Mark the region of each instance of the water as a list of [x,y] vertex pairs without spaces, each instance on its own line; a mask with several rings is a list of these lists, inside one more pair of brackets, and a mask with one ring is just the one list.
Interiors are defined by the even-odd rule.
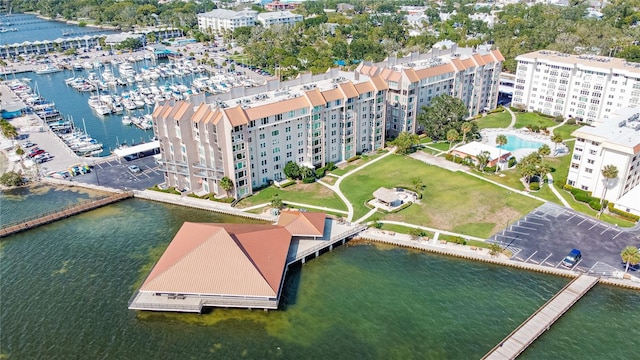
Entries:
[[[158,358],[339,359],[478,359],[562,287],[568,279],[394,248],[365,245],[346,245],[289,272],[286,282],[282,310],[270,312],[216,309],[205,315],[188,314],[136,313],[126,309],[129,298],[155,258],[160,255],[183,221],[237,222],[246,220],[140,200],[129,200],[13,236],[0,242],[0,325],[0,356],[19,359],[63,358],[145,359]],[[635,358],[637,351],[633,344],[640,338],[640,294],[636,292],[599,285],[525,354],[526,358]],[[93,196],[66,190],[39,189],[31,193],[20,190],[0,195],[3,221],[6,214],[31,215],[41,203],[43,208],[60,201],[68,202]]]
[[[55,103],[59,111],[65,116],[71,116],[76,126],[82,129],[86,127],[87,133],[105,146],[101,156],[107,156],[120,145],[137,143],[150,141],[154,135],[152,130],[141,130],[131,125],[124,125],[121,118],[125,115],[133,115],[138,116],[150,113],[154,110],[149,105],[137,110],[103,116],[98,114],[89,107],[87,101],[90,95],[97,93],[79,92],[65,84],[64,80],[71,77],[86,77],[90,71],[84,70],[80,71],[64,71],[55,73],[38,75],[34,73],[21,74],[16,77],[31,78],[30,85],[34,90],[37,88],[40,94],[46,99]],[[161,79],[155,82],[156,86],[161,87],[168,83],[181,83],[189,86],[197,74],[191,74],[186,76]],[[110,88],[101,90],[114,94],[120,94],[138,86],[134,86]],[[138,71],[143,67],[155,67],[156,63],[149,60],[144,60],[134,64],[134,68]],[[117,67],[107,63],[104,67],[109,67],[114,75],[118,75]],[[150,82],[146,82],[144,86],[149,86]],[[162,59],[158,64],[167,61]],[[91,70],[97,73],[99,70]]]
[[505,134],[508,143],[500,147],[503,149],[509,151],[515,151],[521,149],[538,149],[544,144],[539,142],[526,140],[514,135],[510,134]]
[[0,16],[1,27],[10,28],[15,28],[19,31],[0,33],[0,45],[20,43],[27,41],[32,42],[38,40],[54,40],[59,38],[63,38],[63,31],[70,32],[69,37],[79,37],[87,35],[110,34],[117,33],[116,31],[111,31],[88,27],[80,27],[76,25],[68,25],[64,22],[50,21],[37,18],[36,15],[28,14],[13,14],[10,16]]

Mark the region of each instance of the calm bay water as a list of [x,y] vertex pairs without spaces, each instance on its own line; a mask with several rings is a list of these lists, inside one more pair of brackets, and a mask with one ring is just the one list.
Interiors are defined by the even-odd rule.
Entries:
[[[247,220],[140,200],[129,200],[11,237],[0,242],[0,356],[7,355],[12,359],[75,358],[133,359],[202,358],[355,359],[464,359],[479,358],[564,285],[567,279],[394,248],[368,245],[346,245],[290,271],[286,283],[282,310],[272,312],[215,309],[207,315],[184,314],[139,313],[127,310],[127,302],[135,287],[184,221],[239,222]],[[640,294],[636,292],[599,285],[524,354],[524,358],[540,359],[557,358],[633,358],[637,353],[634,344],[640,336]],[[30,193],[21,190],[3,193],[0,198],[2,220],[28,215],[59,202],[70,203],[93,195],[73,191],[38,188]]]
[[63,22],[51,21],[40,19],[31,14],[13,14],[10,16],[0,16],[1,27],[18,29],[10,32],[0,33],[0,45],[20,43],[27,41],[32,42],[38,40],[54,40],[59,38],[63,38],[63,32],[69,32],[68,37],[78,37],[87,35],[112,34],[117,32],[88,27],[80,27],[76,25],[69,25]]

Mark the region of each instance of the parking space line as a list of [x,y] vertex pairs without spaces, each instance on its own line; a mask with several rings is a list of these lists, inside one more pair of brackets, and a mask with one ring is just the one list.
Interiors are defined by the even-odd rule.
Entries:
[[611,239],[614,239],[621,234],[622,234],[622,231],[618,231],[618,233]]
[[549,266],[553,266],[553,263],[547,262],[545,262],[543,263]]
[[513,257],[516,259],[524,262],[524,259],[521,258],[516,256],[517,257]]
[[565,221],[567,221],[571,220],[571,219],[576,216],[578,215],[574,214]]
[[545,224],[539,223],[534,222],[530,220],[527,220],[526,224],[530,224],[540,226],[545,226]]
[[536,251],[530,255],[525,261],[526,262],[527,262],[538,252]]
[[591,227],[588,229],[590,230],[599,225],[601,224],[598,223],[596,223]]
[[585,222],[586,221],[588,221],[588,219],[584,218],[581,222],[577,224],[578,226]]
[[518,234],[526,235],[530,235],[531,234],[527,233],[511,230],[508,230],[506,231]]
[[513,227],[515,227],[524,228],[524,229],[536,231],[538,229],[534,228],[528,227],[520,225],[513,225]]
[[535,264],[539,264],[540,263],[534,260],[530,260],[531,262]]
[[[551,253],[544,259],[543,259],[541,263],[548,263],[547,261],[552,255],[552,253]],[[548,264],[552,265],[551,263]]]
[[496,236],[499,236],[504,237],[510,239],[519,239],[521,238],[515,237],[513,237],[505,235],[496,234]]
[[609,226],[608,228],[607,226],[604,231],[600,233],[600,235],[604,234],[606,231],[610,230]]

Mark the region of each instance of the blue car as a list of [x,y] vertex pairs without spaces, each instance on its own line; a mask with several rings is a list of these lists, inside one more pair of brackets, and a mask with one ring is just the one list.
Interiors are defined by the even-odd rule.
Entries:
[[574,249],[572,249],[569,253],[562,261],[562,266],[569,268],[571,268],[577,264],[581,259],[581,254],[580,250]]

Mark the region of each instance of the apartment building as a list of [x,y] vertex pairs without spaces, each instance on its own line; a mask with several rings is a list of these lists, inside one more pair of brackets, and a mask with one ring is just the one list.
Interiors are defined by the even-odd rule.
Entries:
[[632,106],[640,104],[640,64],[628,62],[625,59],[586,55],[572,55],[551,51],[541,50],[516,57],[517,65],[515,90],[513,96],[513,105],[523,107],[529,111],[537,111],[549,115],[575,119],[585,123],[591,123],[599,119],[605,119],[618,109],[631,105]]
[[[595,122],[593,126],[584,126],[573,132],[576,139],[567,180],[568,185],[592,192],[593,196],[602,198],[603,194],[609,202],[614,202],[616,207],[622,210],[640,215],[640,106],[624,108],[610,114],[610,118]],[[618,177],[607,184],[601,170],[608,165],[614,165],[618,170]]]
[[254,189],[285,178],[283,171],[286,164],[291,161],[309,167],[320,167],[330,162],[338,163],[358,154],[383,148],[385,138],[385,102],[387,86],[380,76],[365,76],[355,72],[344,72],[334,69],[319,75],[304,74],[293,80],[282,82],[273,80],[262,86],[253,88],[237,87],[227,93],[211,96],[199,102],[172,101],[157,105],[153,114],[154,130],[160,142],[161,160],[167,186],[186,188],[199,193],[225,194],[219,181],[226,176],[234,182],[234,188],[229,195],[236,197],[251,194]]
[[303,15],[295,14],[289,11],[278,11],[276,12],[267,12],[261,13],[257,15],[257,20],[266,28],[279,25],[287,26],[294,25],[295,23],[303,21]]
[[469,116],[474,116],[483,111],[495,108],[497,103],[499,88],[499,77],[504,59],[499,50],[492,50],[486,46],[475,48],[458,48],[455,43],[451,43],[445,50],[436,45],[426,54],[413,53],[406,57],[400,58],[389,57],[386,61],[374,64],[367,62],[360,63],[356,71],[369,76],[380,76],[388,85],[387,100],[387,131],[392,137],[403,131],[415,133],[421,129],[415,121],[423,106],[428,106],[434,97],[445,94],[462,100],[467,107]]
[[258,12],[253,10],[247,9],[240,11],[236,11],[224,9],[216,9],[209,12],[197,14],[198,24],[199,31],[210,32],[226,30],[232,31],[239,27],[251,26],[255,26],[257,18]]

